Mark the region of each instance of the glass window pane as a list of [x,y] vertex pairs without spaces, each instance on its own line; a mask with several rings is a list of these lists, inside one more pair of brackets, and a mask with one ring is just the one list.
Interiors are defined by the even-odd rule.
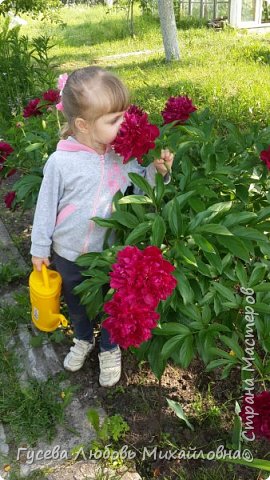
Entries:
[[191,5],[191,15],[195,17],[200,17],[201,11],[201,2],[192,2]]
[[208,3],[204,5],[204,11],[203,9],[204,15],[203,13],[204,18],[208,20],[212,20],[214,16],[214,6],[212,2],[212,4]]
[[270,0],[265,0],[267,1],[263,1],[262,8],[262,23],[270,23]]
[[256,2],[256,0],[242,0],[242,21],[244,22],[251,21],[255,21]]
[[221,3],[217,3],[217,17],[229,17],[229,6],[228,2],[219,2]]
[[189,2],[181,2],[180,5],[180,15],[183,16],[187,16],[189,13]]

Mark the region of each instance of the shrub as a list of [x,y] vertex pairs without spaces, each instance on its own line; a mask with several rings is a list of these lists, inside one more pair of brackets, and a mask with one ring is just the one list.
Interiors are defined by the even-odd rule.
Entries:
[[48,57],[48,52],[53,46],[47,36],[40,36],[35,38],[30,42],[27,36],[21,35],[19,26],[10,30],[9,26],[10,20],[6,19],[2,25],[0,33],[0,62],[1,66],[0,85],[0,117],[1,121],[9,122],[12,117],[19,114],[26,102],[31,98],[38,95],[43,89],[48,89],[55,84],[55,74],[54,67]]
[[[151,339],[134,350],[140,359],[146,358],[158,379],[162,375],[168,358],[186,369],[195,356],[199,356],[209,369],[223,367],[223,378],[227,377],[233,368],[241,368],[243,381],[251,374],[245,370],[245,339],[248,310],[252,321],[253,334],[259,347],[254,357],[254,375],[259,375],[263,381],[270,368],[268,326],[270,320],[268,303],[270,299],[269,262],[270,251],[268,237],[270,229],[270,209],[269,182],[266,168],[259,159],[260,152],[268,145],[270,129],[241,132],[231,124],[223,123],[223,135],[218,135],[215,121],[207,110],[202,112],[195,112],[184,125],[166,125],[161,128],[161,134],[156,143],[156,151],[150,155],[158,157],[158,148],[166,146],[175,152],[173,176],[171,183],[165,187],[161,176],[157,175],[155,189],[142,178],[134,174],[130,174],[133,183],[143,191],[143,195],[124,196],[118,192],[115,198],[115,211],[109,219],[94,218],[97,224],[114,230],[117,239],[114,246],[101,253],[90,253],[80,257],[77,263],[87,269],[84,273],[86,280],[76,289],[91,314],[103,313],[104,298],[100,292],[100,286],[109,282],[109,274],[116,258],[117,252],[127,245],[135,245],[142,250],[149,245],[155,245],[161,249],[164,257],[176,267],[174,274],[178,282],[177,288],[165,302],[161,302],[158,308],[160,319]],[[111,290],[106,296],[105,302],[113,295]]]

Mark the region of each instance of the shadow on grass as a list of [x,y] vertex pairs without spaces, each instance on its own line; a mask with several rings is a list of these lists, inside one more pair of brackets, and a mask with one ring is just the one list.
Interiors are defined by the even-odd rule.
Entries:
[[[61,36],[63,45],[71,47],[78,47],[87,45],[91,46],[95,45],[99,45],[103,43],[126,39],[131,37],[125,13],[123,13],[123,18],[117,18],[104,10],[104,17],[100,21],[95,23],[91,22],[91,14],[89,9],[89,20],[86,18],[84,23],[77,25],[72,25],[64,24],[62,27],[62,32]],[[136,17],[134,23],[135,34],[139,35],[144,32],[158,25],[158,21],[153,17]]]

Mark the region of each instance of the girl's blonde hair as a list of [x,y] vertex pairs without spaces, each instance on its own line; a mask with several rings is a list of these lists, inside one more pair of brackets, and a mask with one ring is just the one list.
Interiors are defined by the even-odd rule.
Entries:
[[129,104],[129,94],[127,89],[123,83],[113,74],[99,67],[93,66],[89,66],[75,71],[69,76],[62,93],[63,112],[68,123],[63,127],[61,134],[62,138],[67,138],[67,136],[73,133],[75,129],[74,120],[79,117],[89,121],[93,122],[101,116],[105,114],[123,111],[127,109]]

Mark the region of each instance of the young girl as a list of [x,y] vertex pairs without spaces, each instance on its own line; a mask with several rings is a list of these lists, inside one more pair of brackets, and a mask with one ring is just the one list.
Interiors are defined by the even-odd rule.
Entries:
[[[98,67],[86,67],[74,71],[68,78],[62,93],[63,110],[68,126],[65,138],[58,143],[56,151],[49,158],[44,168],[44,175],[38,198],[33,225],[31,254],[34,267],[40,272],[42,264],[49,265],[49,258],[52,253],[54,263],[63,280],[63,292],[75,334],[74,343],[64,361],[64,366],[67,370],[76,371],[81,368],[87,356],[94,348],[93,323],[89,318],[84,306],[80,304],[80,298],[72,291],[83,279],[81,273],[75,261],[82,253],[102,251],[106,229],[98,226],[90,218],[97,216],[105,218],[110,216],[113,196],[119,189],[124,193],[130,183],[128,172],[135,172],[144,176],[153,186],[156,170],[164,176],[169,172],[164,163],[170,168],[174,159],[170,151],[164,151],[161,159],[154,161],[147,169],[140,166],[135,159],[124,165],[122,160],[110,147],[118,132],[125,112],[129,105],[128,93],[126,88],[116,76]],[[121,374],[121,353],[118,345],[111,343],[108,332],[102,327],[99,358],[100,366],[99,383],[103,386],[111,386],[117,383]]]

